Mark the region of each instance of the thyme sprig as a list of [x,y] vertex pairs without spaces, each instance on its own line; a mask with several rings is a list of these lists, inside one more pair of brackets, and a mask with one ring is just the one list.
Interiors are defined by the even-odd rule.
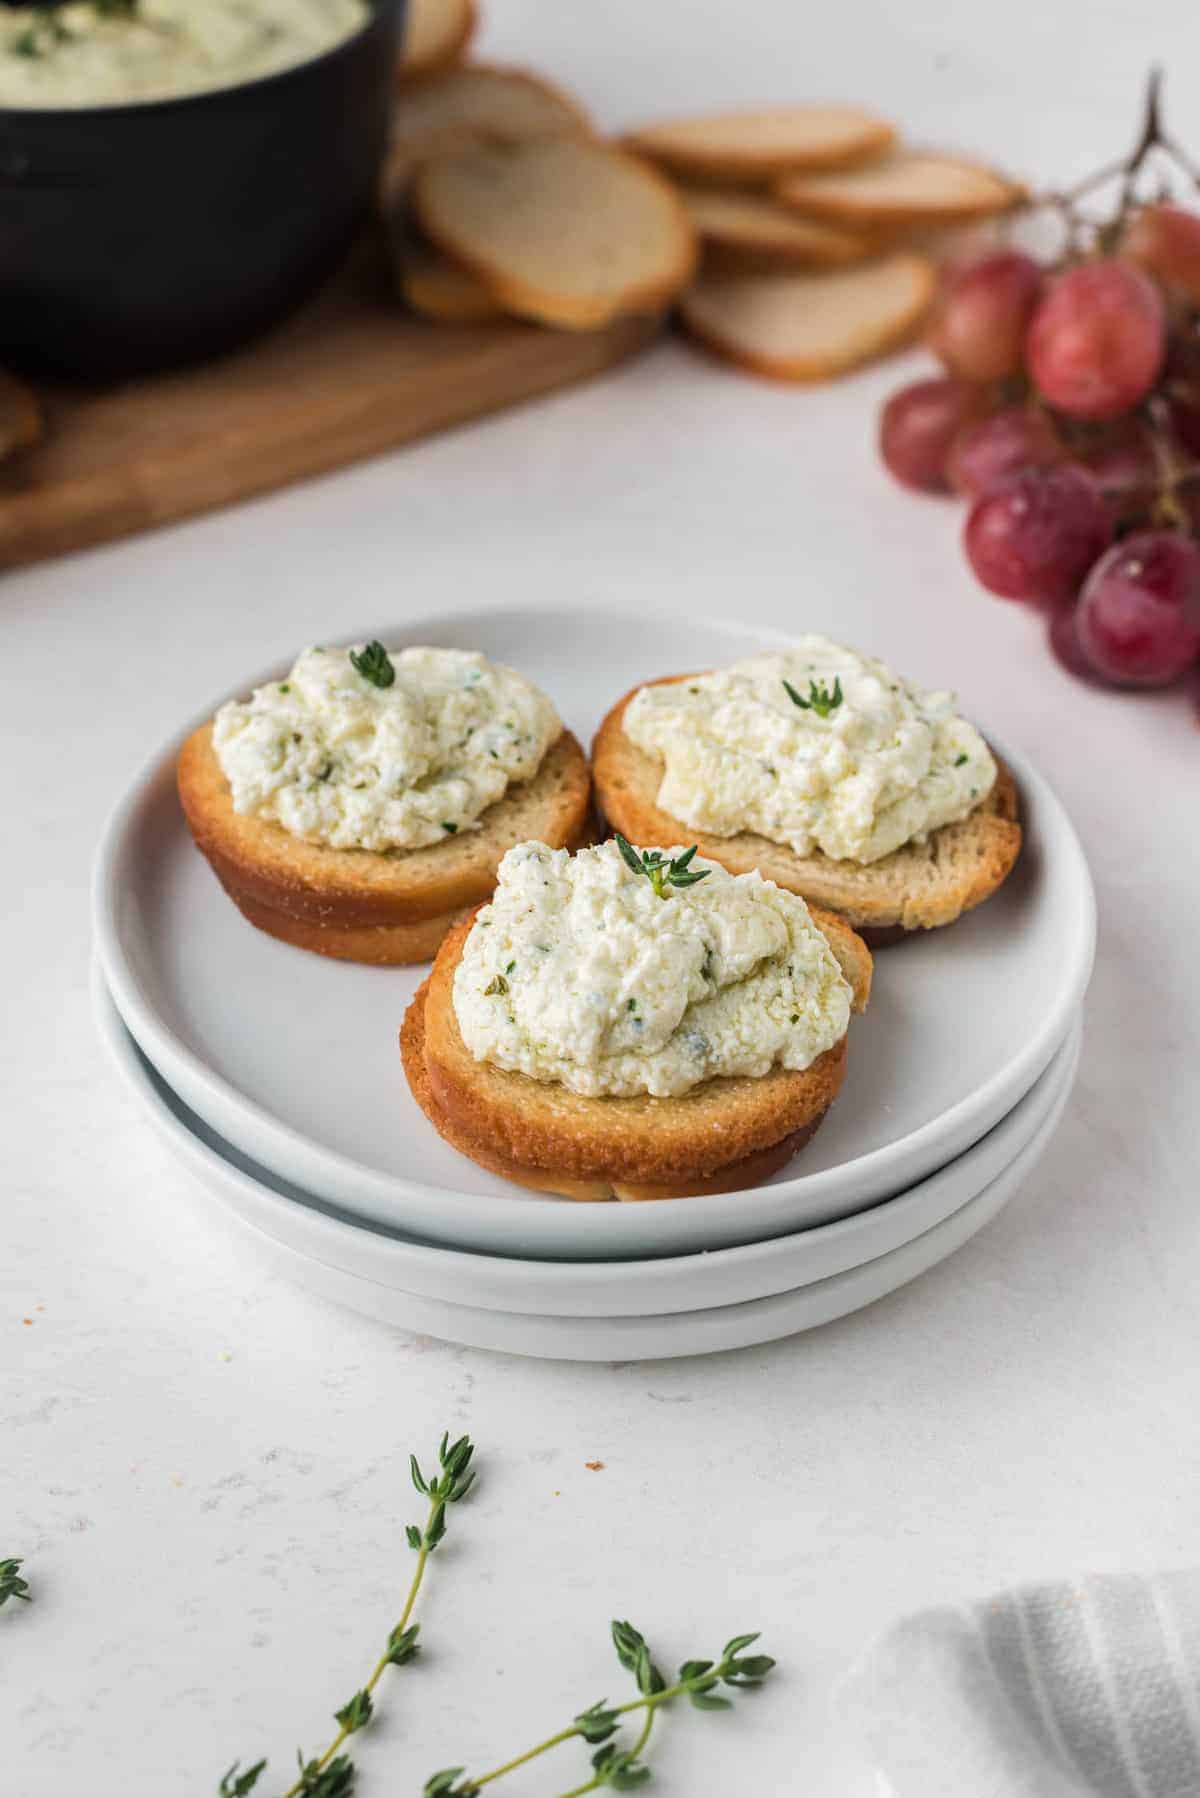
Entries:
[[395,671],[385,646],[377,640],[372,640],[359,651],[353,650],[349,651],[349,659],[356,672],[369,683],[380,689],[386,689],[393,685],[395,678]]
[[16,1598],[31,1603],[29,1584],[18,1572],[24,1563],[21,1558],[0,1559],[0,1608],[10,1598]]
[[831,690],[822,683],[810,679],[808,697],[804,698],[788,680],[784,679],[783,684],[793,704],[804,710],[811,710],[821,717],[827,717],[842,704],[844,696],[838,676]]
[[[430,1502],[423,1525],[406,1525],[405,1539],[417,1558],[401,1614],[364,1685],[334,1713],[339,1730],[321,1754],[307,1761],[298,1753],[299,1773],[282,1798],[342,1798],[351,1791],[355,1777],[354,1763],[340,1751],[347,1739],[368,1724],[374,1712],[374,1694],[386,1668],[406,1666],[419,1653],[419,1624],[410,1621],[422,1586],[429,1558],[446,1536],[446,1507],[463,1499],[474,1485],[473,1445],[465,1435],[450,1444],[448,1432],[443,1435],[437,1453],[439,1472],[427,1479],[415,1455],[410,1455],[410,1472],[414,1488]],[[243,1770],[236,1761],[221,1778],[217,1798],[247,1798],[268,1764],[262,1760]]]
[[622,859],[633,872],[648,879],[656,895],[661,899],[668,898],[668,887],[686,888],[708,877],[712,869],[694,870],[689,866],[697,852],[697,845],[692,846],[673,859],[668,859],[658,850],[637,851],[618,831],[614,836]]
[[[729,1709],[731,1700],[713,1689],[720,1684],[740,1690],[760,1685],[776,1664],[770,1655],[745,1655],[745,1651],[759,1638],[757,1632],[736,1636],[726,1643],[718,1660],[694,1659],[683,1662],[674,1681],[668,1684],[655,1664],[643,1636],[630,1622],[617,1620],[611,1624],[612,1640],[622,1666],[633,1673],[640,1696],[610,1707],[604,1698],[573,1718],[572,1723],[531,1748],[483,1774],[469,1777],[462,1766],[445,1768],[431,1775],[423,1789],[423,1798],[474,1798],[486,1787],[575,1737],[596,1748],[590,1777],[564,1794],[562,1798],[575,1798],[604,1788],[624,1792],[646,1785],[653,1775],[642,1757],[658,1710],[684,1696],[697,1710]],[[641,1712],[641,1729],[627,1748],[614,1739],[622,1718]]]

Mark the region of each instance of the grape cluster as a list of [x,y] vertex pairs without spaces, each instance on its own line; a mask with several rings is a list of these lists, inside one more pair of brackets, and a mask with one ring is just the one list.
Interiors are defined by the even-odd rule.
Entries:
[[1052,646],[1071,671],[1122,686],[1161,686],[1178,680],[1200,656],[1200,214],[1163,201],[1128,207],[1089,255],[1047,269],[1018,248],[995,250],[946,274],[930,340],[945,373],[903,388],[887,401],[880,420],[880,453],[891,474],[911,489],[960,493],[970,502],[963,534],[964,553],[980,583],[994,594],[1047,609]]

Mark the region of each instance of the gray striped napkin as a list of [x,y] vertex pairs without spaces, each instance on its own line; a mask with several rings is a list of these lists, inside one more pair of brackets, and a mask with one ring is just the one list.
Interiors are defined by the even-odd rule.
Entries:
[[1027,1587],[960,1607],[942,1607],[913,1615],[891,1628],[852,1670],[839,1692],[839,1708],[869,1747],[888,1798],[1200,1798],[1200,1575],[1200,1569],[1147,1576],[1109,1576]]

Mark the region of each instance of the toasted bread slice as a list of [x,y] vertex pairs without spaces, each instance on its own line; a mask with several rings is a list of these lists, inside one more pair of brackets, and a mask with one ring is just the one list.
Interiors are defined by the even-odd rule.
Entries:
[[507,311],[571,329],[593,329],[629,313],[654,311],[668,303],[690,279],[697,256],[695,235],[675,188],[649,166],[613,148],[577,137],[557,136],[516,144],[481,148],[423,163],[414,177],[411,203],[420,228],[440,249],[475,275]]
[[700,855],[736,874],[756,869],[778,885],[842,916],[875,947],[896,939],[897,928],[905,933],[948,925],[990,896],[1006,880],[1019,854],[1022,839],[1015,782],[1002,764],[993,790],[967,818],[932,832],[925,843],[912,842],[868,865],[831,859],[819,851],[802,858],[788,847],[750,832],[723,838],[700,832],[663,812],[657,805],[663,763],[637,747],[623,730],[624,711],[638,688],[633,689],[604,717],[593,745],[593,774],[598,805],[609,826],[635,842],[697,842]]
[[771,378],[792,381],[823,381],[867,362],[906,341],[918,328],[936,293],[936,271],[925,257],[897,254],[847,270],[750,273],[707,268],[680,301],[680,317],[689,334],[725,359]]
[[686,118],[648,126],[627,135],[625,142],[683,178],[731,183],[763,183],[791,170],[841,168],[883,154],[895,137],[893,125],[860,108],[845,106],[797,105]]
[[283,940],[340,959],[393,965],[429,960],[447,930],[463,912],[490,897],[501,857],[514,844],[534,837],[556,847],[577,847],[590,838],[588,769],[579,743],[565,730],[547,753],[534,779],[513,787],[482,815],[479,826],[430,847],[386,853],[331,848],[297,838],[276,823],[238,814],[212,744],[211,725],[202,726],[185,742],[176,767],[180,798],[191,833],[232,899],[252,923]]
[[400,292],[410,308],[421,316],[437,322],[454,323],[479,323],[504,318],[506,314],[487,288],[465,269],[453,262],[413,231],[396,231],[393,241],[393,267]]
[[799,216],[768,195],[751,191],[687,185],[680,190],[685,207],[706,251],[714,253],[730,265],[783,267],[838,266],[861,261],[873,253],[871,244],[861,237]]
[[1017,203],[1024,190],[991,169],[962,159],[913,149],[898,149],[882,160],[853,171],[787,174],[774,184],[774,193],[784,204],[806,215],[851,229],[899,225],[934,225],[961,222],[1005,211]]
[[403,43],[399,72],[401,81],[412,81],[440,71],[457,61],[464,51],[476,27],[477,15],[474,0],[407,0]]
[[418,159],[473,143],[515,143],[547,136],[565,135],[590,136],[591,124],[583,108],[572,96],[542,78],[522,70],[483,64],[473,64],[449,70],[401,89],[393,111],[392,149]]
[[[446,936],[429,977],[412,1000],[400,1032],[403,1064],[414,1097],[444,1139],[479,1164],[521,1184],[580,1200],[645,1200],[741,1189],[768,1178],[811,1138],[843,1083],[846,1058],[845,1037],[802,1072],[777,1069],[760,1078],[716,1078],[677,1098],[590,1098],[476,1061],[461,1036],[452,1001],[453,976],[473,920],[466,917]],[[871,956],[859,938],[839,919],[813,911],[814,922],[825,932],[853,989],[855,1009],[861,1010],[870,992]]]
[[0,460],[30,446],[40,440],[44,433],[44,417],[41,403],[33,389],[17,377],[0,370]]

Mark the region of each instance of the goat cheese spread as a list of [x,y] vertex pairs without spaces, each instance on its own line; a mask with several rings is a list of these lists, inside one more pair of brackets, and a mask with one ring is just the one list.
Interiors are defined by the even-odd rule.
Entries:
[[801,1071],[843,1037],[851,1010],[851,989],[803,901],[753,872],[735,877],[715,866],[694,884],[658,893],[650,879],[631,870],[612,841],[574,854],[533,842],[515,846],[502,858],[494,899],[479,912],[455,972],[452,1004],[464,1041],[475,1059],[589,1096],[679,1095],[716,1076],[763,1076],[776,1066]]
[[69,0],[69,4],[0,7],[0,106],[12,108],[73,108],[160,100],[240,84],[315,58],[357,32],[371,16],[367,0]]
[[876,661],[816,635],[806,635],[788,652],[746,659],[717,672],[639,690],[624,712],[624,732],[636,746],[665,762],[657,802],[662,809],[694,829],[722,836],[753,832],[806,856],[818,849],[831,858],[868,864],[969,814],[993,787],[998,770],[982,736],[956,713],[953,693],[923,691]]
[[468,829],[514,784],[530,779],[563,729],[551,703],[530,681],[478,653],[416,646],[390,655],[375,643],[359,650],[312,648],[303,652],[286,678],[256,689],[250,700],[229,702],[215,714],[212,747],[231,788],[234,811],[277,823],[296,837],[333,847],[383,851],[424,847]]

